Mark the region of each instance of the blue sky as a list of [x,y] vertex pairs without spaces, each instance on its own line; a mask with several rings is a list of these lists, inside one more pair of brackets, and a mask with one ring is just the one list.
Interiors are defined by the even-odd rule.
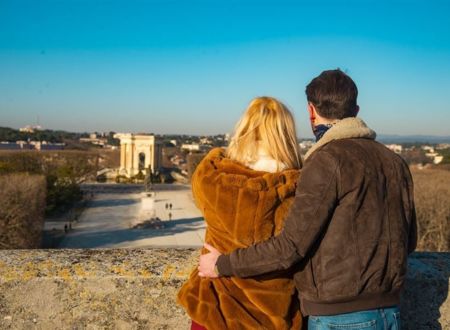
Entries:
[[450,1],[291,1],[164,1],[44,0],[38,1],[0,0],[0,126],[20,127],[29,124],[35,124],[38,116],[41,125],[47,128],[74,131],[118,131],[191,134],[212,134],[230,132],[251,98],[262,95],[271,95],[285,102],[294,112],[300,137],[311,136],[306,110],[305,85],[323,70],[339,67],[352,76],[359,88],[360,116],[380,134],[417,134],[450,135]]

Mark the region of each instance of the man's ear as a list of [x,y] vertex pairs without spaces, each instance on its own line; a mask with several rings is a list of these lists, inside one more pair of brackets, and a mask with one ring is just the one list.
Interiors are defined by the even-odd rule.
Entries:
[[359,112],[360,108],[358,104],[356,107],[355,116],[357,116]]
[[309,113],[310,119],[311,122],[313,123],[315,121],[316,117],[316,110],[314,105],[310,102],[308,102],[308,104],[307,108]]

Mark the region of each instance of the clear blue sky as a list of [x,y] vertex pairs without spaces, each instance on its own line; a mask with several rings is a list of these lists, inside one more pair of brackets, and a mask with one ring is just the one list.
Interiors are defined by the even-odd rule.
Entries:
[[18,127],[36,123],[38,114],[41,125],[47,128],[74,131],[120,131],[165,133],[210,134],[230,132],[249,101],[255,96],[270,95],[283,100],[295,113],[300,136],[311,136],[306,112],[305,85],[322,70],[339,67],[351,75],[359,87],[360,116],[380,134],[417,134],[450,135],[450,1],[244,1],[176,1],[30,0],[0,0],[0,126]]

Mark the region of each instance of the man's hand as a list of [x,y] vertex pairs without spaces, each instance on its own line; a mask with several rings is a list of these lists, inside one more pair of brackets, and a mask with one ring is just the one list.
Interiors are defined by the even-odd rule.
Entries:
[[212,246],[206,243],[205,242],[204,247],[211,252],[200,256],[199,266],[198,268],[199,272],[199,276],[204,277],[215,278],[219,277],[215,270],[215,267],[217,260],[221,254],[219,251]]

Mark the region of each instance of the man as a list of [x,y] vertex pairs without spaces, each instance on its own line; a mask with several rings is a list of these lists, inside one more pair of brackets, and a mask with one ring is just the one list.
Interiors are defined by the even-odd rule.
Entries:
[[416,225],[412,178],[407,164],[397,155],[375,140],[375,133],[358,118],[357,87],[350,77],[338,69],[325,71],[311,81],[306,90],[311,123],[317,142],[308,152],[297,187],[295,199],[286,219],[284,229],[279,235],[261,243],[223,255],[212,246],[205,244],[210,253],[200,256],[199,275],[206,277],[228,276],[249,277],[295,267],[294,280],[298,289],[302,313],[309,316],[309,326],[313,329],[327,329],[334,326],[349,329],[390,329],[395,324],[399,327],[399,299],[406,272],[407,257],[416,247]]

